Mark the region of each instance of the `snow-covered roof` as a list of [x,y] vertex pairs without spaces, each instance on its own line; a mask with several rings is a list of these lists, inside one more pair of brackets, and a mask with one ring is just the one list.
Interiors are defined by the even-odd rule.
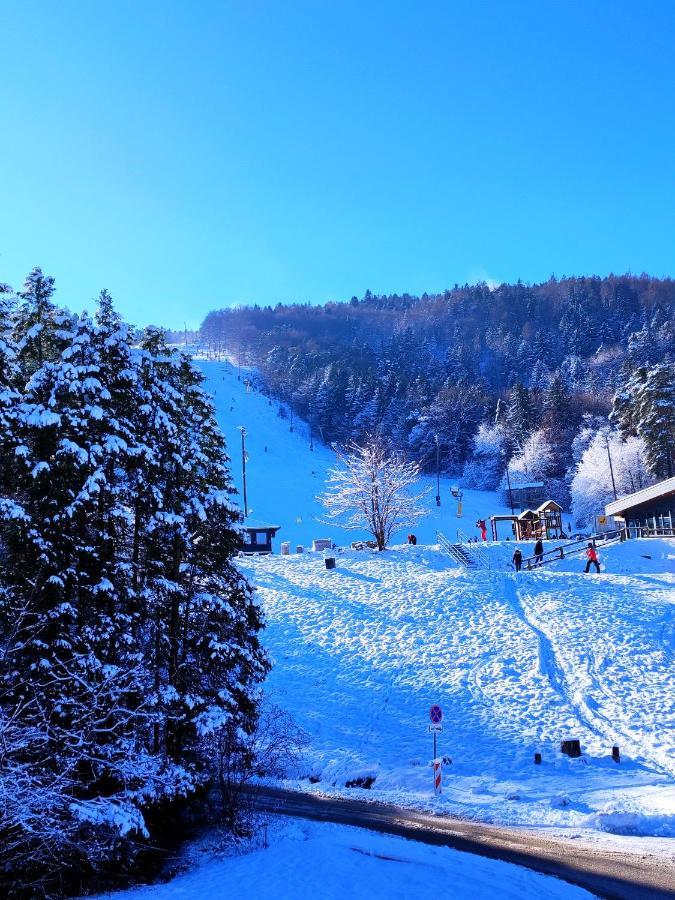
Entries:
[[249,531],[280,530],[281,526],[279,525],[262,523],[262,522],[251,521],[247,520],[242,526],[243,529]]
[[512,484],[511,489],[512,491],[526,489],[543,488],[545,482],[539,481],[537,482],[531,482],[515,484]]
[[547,500],[538,507],[536,511],[541,513],[550,507],[554,507],[561,512],[562,508],[555,500]]
[[657,499],[671,493],[675,493],[675,477],[670,478],[614,501],[606,505],[605,509],[606,515],[615,515],[651,500]]

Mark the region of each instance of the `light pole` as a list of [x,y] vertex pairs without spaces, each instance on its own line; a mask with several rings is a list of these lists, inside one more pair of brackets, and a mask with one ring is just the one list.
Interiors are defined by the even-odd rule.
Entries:
[[609,441],[609,437],[607,433],[605,433],[605,439],[608,458],[613,491],[614,499],[617,500],[617,494],[614,475],[612,462]]
[[501,451],[506,463],[506,472],[508,488],[509,496],[509,502],[512,516],[515,514],[514,511],[511,485],[508,458],[505,450]]
[[436,501],[436,506],[439,507],[441,506],[440,490],[440,447],[438,435],[435,435],[436,449],[437,488]]
[[242,470],[243,482],[244,517],[248,517],[247,496],[246,473],[246,460],[245,437],[247,433],[244,426],[239,426],[238,429],[241,433]]

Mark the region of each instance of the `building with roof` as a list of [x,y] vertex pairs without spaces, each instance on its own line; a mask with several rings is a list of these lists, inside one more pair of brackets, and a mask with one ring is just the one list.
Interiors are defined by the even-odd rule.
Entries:
[[281,526],[258,523],[248,521],[242,528],[242,545],[241,549],[244,554],[269,554],[273,553],[273,549],[272,542]]
[[519,508],[521,512],[530,509],[535,509],[546,500],[544,481],[533,481],[531,482],[511,485],[510,489],[505,492],[509,495],[509,502],[515,508]]
[[624,520],[628,537],[675,537],[675,476],[665,480],[607,504],[605,508],[606,515]]

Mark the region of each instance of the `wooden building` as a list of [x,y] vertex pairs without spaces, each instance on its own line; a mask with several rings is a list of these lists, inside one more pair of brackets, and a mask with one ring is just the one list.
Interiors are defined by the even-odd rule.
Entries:
[[538,481],[520,484],[512,484],[510,491],[505,492],[509,495],[509,502],[515,510],[517,507],[521,512],[530,509],[536,509],[540,504],[546,500],[544,482]]
[[517,541],[543,539],[552,539],[564,536],[562,521],[562,507],[553,500],[546,500],[536,509],[525,509],[518,515],[498,515],[490,517],[492,536],[493,540],[499,540],[498,527],[500,522],[508,522],[510,526],[510,533],[507,537],[514,537]]
[[625,522],[627,536],[632,538],[661,537],[675,537],[675,476],[607,504],[605,508],[607,516],[612,516]]
[[252,523],[247,523],[242,527],[243,534],[241,551],[245,554],[269,554],[273,553],[273,549],[272,542],[281,526]]

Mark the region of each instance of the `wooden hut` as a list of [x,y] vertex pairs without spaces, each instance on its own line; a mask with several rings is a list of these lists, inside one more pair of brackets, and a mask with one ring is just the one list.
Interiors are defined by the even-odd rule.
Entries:
[[536,513],[540,518],[542,531],[548,539],[564,537],[562,518],[562,507],[556,502],[552,500],[547,500],[537,508]]
[[245,554],[269,554],[273,553],[272,542],[281,526],[264,524],[250,523],[246,523],[242,529],[243,533],[241,550]]

